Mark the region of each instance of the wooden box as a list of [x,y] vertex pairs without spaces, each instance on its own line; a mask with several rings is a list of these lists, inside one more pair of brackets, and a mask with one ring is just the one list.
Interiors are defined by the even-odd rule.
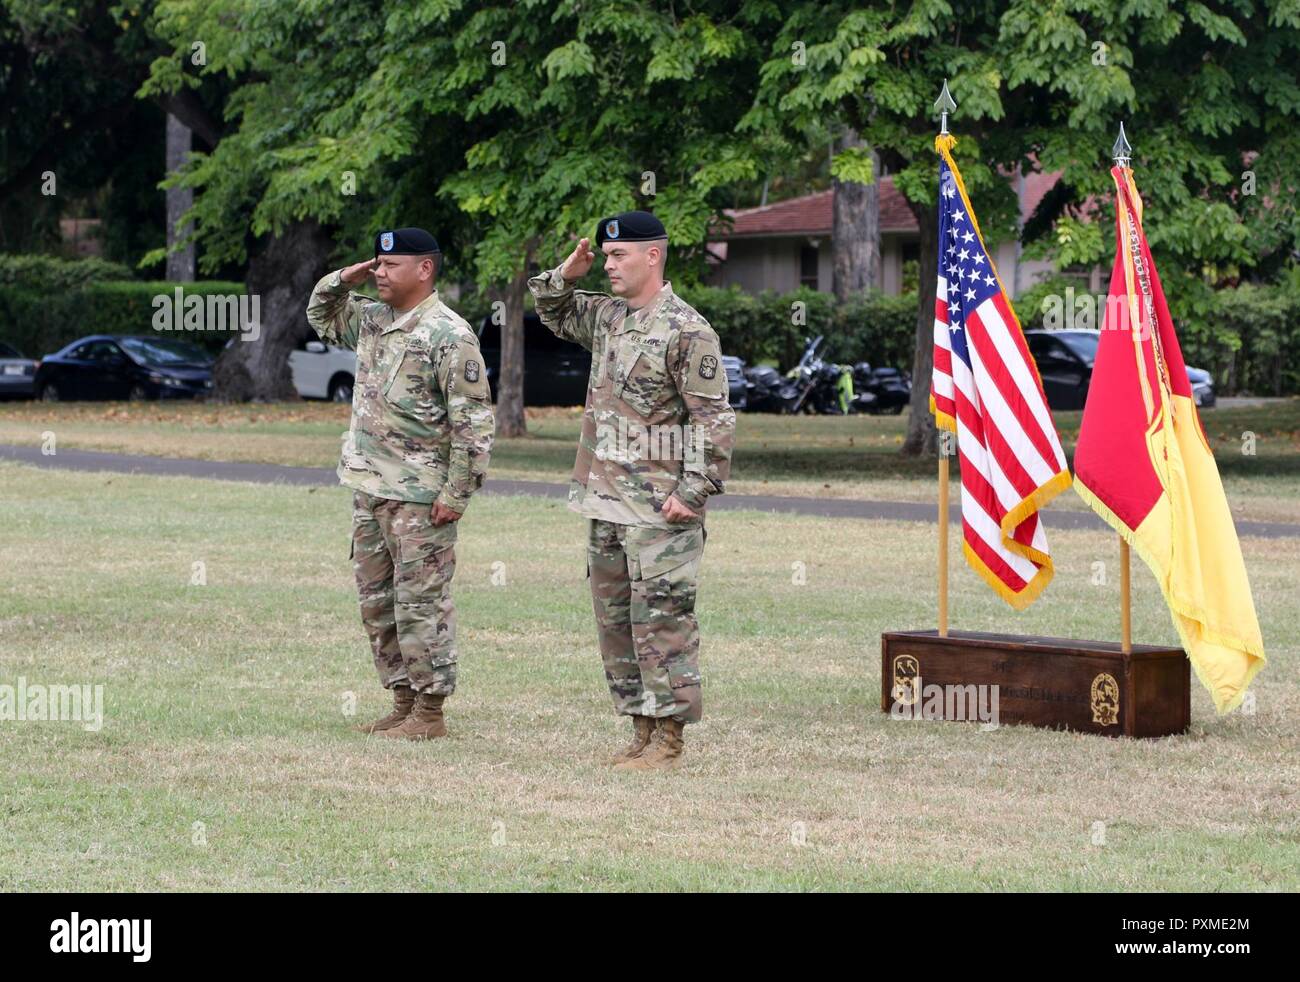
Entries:
[[1133,644],[1133,652],[1124,655],[1118,643],[957,631],[941,639],[934,630],[882,634],[882,710],[898,718],[986,720],[994,708],[999,725],[1024,724],[1116,736],[1156,737],[1186,732],[1190,723],[1190,663],[1182,649]]

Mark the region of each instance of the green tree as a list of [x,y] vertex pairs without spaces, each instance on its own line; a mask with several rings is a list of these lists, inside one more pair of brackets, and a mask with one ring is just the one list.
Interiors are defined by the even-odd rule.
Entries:
[[205,109],[189,95],[146,102],[134,98],[152,55],[161,49],[146,27],[151,3],[102,0],[0,0],[0,188],[0,247],[8,251],[53,250],[59,246],[58,220],[71,207],[99,209],[107,225],[106,251],[112,258],[133,262],[141,252],[163,237],[161,199],[154,187],[162,172],[162,144],[150,138],[161,131],[164,110],[182,113],[192,120]]
[[[766,4],[695,3],[679,14],[672,5],[602,3],[523,4],[480,7],[456,38],[459,51],[500,53],[500,65],[487,58],[470,60],[448,86],[482,134],[466,155],[466,166],[442,188],[483,230],[474,252],[475,270],[482,281],[504,284],[507,321],[502,349],[521,343],[525,280],[533,264],[556,265],[604,214],[639,207],[654,210],[670,232],[670,273],[679,281],[696,279],[702,270],[707,229],[728,203],[731,186],[760,176],[774,148],[768,140],[735,130],[755,87],[765,37],[770,38],[779,22]],[[498,423],[506,433],[523,432],[521,359],[510,359],[513,377],[503,368]]]
[[203,247],[199,268],[207,273],[227,264],[246,266],[247,292],[260,300],[261,329],[256,340],[227,347],[215,367],[216,397],[230,400],[296,398],[287,359],[306,327],[303,313],[309,291],[332,258],[354,261],[359,250],[371,248],[372,227],[400,217],[416,220],[427,208],[404,210],[418,195],[419,180],[429,174],[424,162],[412,157],[418,135],[408,126],[390,126],[388,109],[357,104],[351,98],[379,63],[385,43],[385,24],[367,4],[164,0],[158,4],[150,27],[170,48],[154,60],[139,95],[173,99],[226,88],[220,137],[207,152],[192,153],[190,166],[172,181],[195,190],[194,237]]
[[[156,27],[174,45],[172,57],[158,61],[146,92],[176,92],[200,84],[205,75],[226,75],[237,83],[227,111],[233,128],[210,155],[201,155],[185,179],[196,189],[195,231],[212,262],[245,256],[248,236],[285,235],[294,225],[337,230],[344,250],[359,247],[376,225],[424,216],[448,243],[449,271],[471,275],[504,299],[503,351],[497,423],[503,436],[524,432],[522,397],[524,282],[534,262],[558,263],[575,234],[585,233],[606,213],[639,206],[653,208],[670,230],[673,267],[692,279],[703,267],[703,247],[709,224],[728,203],[728,187],[771,170],[777,143],[734,128],[757,87],[757,68],[780,19],[768,4],[699,3],[679,16],[672,7],[601,2],[467,4],[429,0],[391,9],[381,20],[366,3],[252,3],[161,0]],[[195,39],[207,40],[208,64],[191,73],[181,61]],[[355,178],[356,195],[340,193],[344,173]]]

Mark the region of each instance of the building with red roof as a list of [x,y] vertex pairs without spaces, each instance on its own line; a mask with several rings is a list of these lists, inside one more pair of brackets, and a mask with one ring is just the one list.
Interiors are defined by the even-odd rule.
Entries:
[[[710,239],[709,249],[715,267],[710,282],[716,285],[737,285],[748,292],[757,293],[769,288],[781,294],[803,285],[825,292],[831,292],[831,249],[833,190],[826,190],[753,208],[729,210],[730,228],[720,227]],[[902,292],[904,263],[919,259],[919,234],[914,214],[888,174],[880,178],[879,197],[881,260],[878,283],[888,295]],[[994,259],[1006,288],[1014,295],[1053,270],[1049,262],[1022,259],[1018,242],[1003,242],[995,251]],[[1020,197],[1022,221],[1027,219],[1060,177],[1059,172],[1048,174],[1035,172],[1012,177]]]

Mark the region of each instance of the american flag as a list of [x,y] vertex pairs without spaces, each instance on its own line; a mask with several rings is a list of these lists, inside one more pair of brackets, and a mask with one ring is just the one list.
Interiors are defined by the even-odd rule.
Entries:
[[969,564],[1016,610],[1029,606],[1052,578],[1053,567],[1038,509],[1071,483],[1066,462],[1035,365],[985,245],[958,172],[945,144],[936,143],[940,152],[939,243],[932,401],[938,427],[956,432],[960,471],[964,553]]

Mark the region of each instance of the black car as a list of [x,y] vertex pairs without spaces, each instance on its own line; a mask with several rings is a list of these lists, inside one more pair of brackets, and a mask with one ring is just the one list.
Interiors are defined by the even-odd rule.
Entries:
[[28,398],[35,394],[34,379],[39,362],[26,358],[15,348],[4,342],[0,342],[0,398],[17,397]]
[[723,355],[722,360],[727,375],[729,386],[729,404],[735,410],[740,411],[746,409],[748,404],[748,395],[750,387],[745,374],[746,364],[740,357]]
[[47,401],[73,400],[191,398],[207,393],[212,387],[213,358],[208,352],[191,342],[178,338],[154,336],[120,336],[96,335],[77,340],[42,360],[35,376],[35,387],[38,397]]
[[[1026,343],[1037,365],[1049,406],[1055,410],[1082,409],[1085,404],[1100,338],[1100,330],[1071,329],[1067,330],[1033,330],[1025,332]],[[1205,408],[1215,406],[1216,398],[1211,375],[1206,371],[1188,366],[1186,370],[1192,387],[1195,405]]]
[[[545,327],[538,316],[530,313],[524,316],[524,404],[531,406],[580,406],[585,404],[591,365],[591,352],[577,344],[562,340]],[[497,394],[500,360],[501,327],[489,316],[484,318],[479,330],[480,346],[494,400]]]

